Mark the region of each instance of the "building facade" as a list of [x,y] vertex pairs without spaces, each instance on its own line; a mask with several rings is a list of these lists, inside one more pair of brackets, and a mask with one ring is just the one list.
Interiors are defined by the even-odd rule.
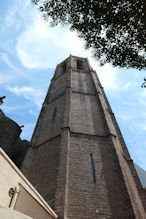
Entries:
[[30,181],[59,216],[60,219],[106,219],[110,218],[117,219],[131,219],[135,218],[140,219],[146,218],[145,210],[146,208],[146,201],[145,197],[146,193],[141,184],[138,177],[117,123],[106,96],[95,71],[91,67],[87,59],[73,56],[71,56],[57,66],[39,116],[32,138],[31,143],[32,147],[30,147],[26,155],[21,169]]
[[36,190],[32,185],[26,178],[10,158],[4,151],[1,147],[0,149],[0,219],[56,219],[58,218],[56,214],[55,213]]

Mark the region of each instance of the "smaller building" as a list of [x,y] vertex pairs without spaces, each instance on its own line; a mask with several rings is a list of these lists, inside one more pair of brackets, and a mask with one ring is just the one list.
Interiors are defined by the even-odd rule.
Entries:
[[58,217],[55,213],[41,196],[31,184],[25,177],[12,161],[7,155],[1,147],[0,149],[0,171],[1,169],[0,190],[1,193],[0,198],[0,218],[3,219],[13,219],[11,218],[18,219],[55,219]]
[[19,169],[24,159],[24,157],[27,151],[28,147],[30,147],[30,143],[26,140],[21,140],[20,135],[22,131],[22,126],[20,126],[14,121],[6,116],[5,115],[1,109],[0,112],[0,146],[7,154],[16,165]]

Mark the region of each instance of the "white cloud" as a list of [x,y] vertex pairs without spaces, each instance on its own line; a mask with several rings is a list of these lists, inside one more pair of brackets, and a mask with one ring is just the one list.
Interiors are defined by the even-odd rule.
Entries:
[[93,67],[97,72],[104,86],[108,89],[118,89],[117,83],[116,72],[116,68],[113,68],[112,65],[108,64],[100,68],[98,63],[92,56],[91,52],[84,49],[84,42],[77,36],[75,32],[71,32],[68,28],[58,26],[50,29],[44,21],[40,19],[39,14],[37,17],[35,11],[34,13],[36,18],[31,24],[26,27],[25,31],[21,33],[21,35],[17,38],[17,42],[16,49],[18,56],[24,66],[31,69],[36,68],[55,68],[57,64],[61,62],[62,60],[66,58],[71,54],[76,56],[87,57]]
[[10,28],[11,27],[16,28],[14,29],[18,29],[20,28],[22,24],[22,20],[21,21],[20,17],[23,18],[25,15],[26,17],[26,10],[28,13],[28,10],[27,10],[30,4],[30,0],[24,0],[26,1],[18,0],[14,0],[12,5],[12,2],[11,5],[8,9],[7,14],[6,14],[4,22],[6,27]]
[[141,94],[139,94],[139,103],[143,105],[146,105],[146,89],[144,88],[143,87]]
[[8,27],[13,26],[16,22],[17,24],[17,22],[16,15],[15,17],[17,11],[19,7],[19,2],[21,1],[15,0],[14,3],[13,5],[12,3],[12,7],[10,7],[5,17],[5,25]]
[[7,84],[13,81],[14,77],[13,76],[9,76],[5,75],[2,73],[0,73],[0,84],[6,84],[7,82]]
[[16,86],[14,87],[8,87],[8,90],[17,95],[18,96],[23,96],[25,99],[30,100],[30,101],[35,103],[38,107],[39,108],[41,108],[41,105],[44,98],[45,94],[42,90],[34,89],[35,88],[25,86],[21,87]]
[[137,135],[139,135],[144,134],[142,133],[146,131],[146,121],[145,118],[142,122],[141,120],[137,122],[137,121],[132,122],[130,125],[130,127],[131,131]]
[[6,113],[11,114],[15,113],[17,110],[17,115],[19,115],[19,112],[21,114],[23,110],[30,109],[28,108],[32,107],[30,103],[26,103],[20,104],[19,103],[14,105],[10,105],[8,101],[7,100],[6,98],[5,104],[4,104],[1,106],[2,110]]
[[131,85],[131,84],[132,83],[128,82],[123,86],[123,90],[127,90]]
[[16,50],[21,61],[26,68],[52,68],[56,67],[56,64],[60,62],[71,54],[79,56],[84,56],[88,54],[83,48],[83,42],[77,37],[75,33],[71,32],[70,30],[63,27],[58,26],[53,28],[48,28],[47,24],[38,17],[39,18],[36,18],[35,22],[28,26],[24,32],[18,37],[17,41]]
[[[143,88],[136,96],[134,88],[134,83],[139,86],[143,77],[139,72],[131,70],[129,74],[129,78],[127,77],[129,70],[124,70],[125,76],[121,77],[122,80],[119,79],[120,73],[117,73],[117,69],[113,68],[110,64],[106,64],[104,67],[100,68],[97,61],[93,59],[91,53],[83,49],[84,43],[77,37],[75,33],[70,32],[67,28],[58,27],[52,28],[48,28],[47,25],[40,18],[37,11],[31,4],[31,0],[14,0],[9,2],[11,7],[7,13],[5,19],[5,25],[2,26],[7,32],[13,34],[8,37],[2,39],[3,45],[6,45],[7,51],[13,51],[13,56],[17,55],[26,69],[26,78],[28,79],[34,75],[40,73],[37,69],[46,68],[53,68],[71,54],[77,56],[88,57],[92,67],[96,70],[105,89],[111,89],[115,91],[111,94],[114,96],[117,90],[125,90],[130,88],[133,89],[132,98],[130,102],[123,94],[123,103],[121,106],[121,102],[115,104],[121,111],[119,117],[123,122],[125,129],[128,134],[128,139],[134,132],[134,140],[136,135],[141,137],[141,145],[144,145],[145,138],[141,136],[145,134],[145,123],[146,119],[143,119],[142,113],[137,113],[137,109],[136,105],[145,107],[146,103],[146,96]],[[35,115],[40,107],[45,95],[43,91],[35,88],[26,86],[21,87],[12,85],[14,86],[9,87],[9,91],[28,100],[29,101],[23,101],[24,104],[19,103],[12,106],[5,104],[1,105],[5,113],[9,112],[12,116],[14,112],[18,115],[22,113],[24,109],[28,111],[28,117],[31,114]],[[2,54],[1,59],[13,70],[17,70],[15,65],[7,54]],[[34,124],[26,124],[22,135],[28,137],[33,130]],[[4,75],[0,74],[0,83],[7,83],[14,78],[14,74],[10,76],[3,73]],[[139,156],[139,160],[145,160],[145,148],[141,148],[140,150],[144,157]],[[135,146],[133,149],[135,155],[135,159],[137,158],[138,150],[139,146]],[[34,78],[32,83],[36,88],[38,85],[36,79]],[[17,40],[15,49],[13,46],[15,36],[17,36]],[[18,83],[17,79],[21,80],[17,73],[16,76],[15,84]],[[133,116],[129,108],[135,109],[135,113]],[[129,109],[130,114],[129,119],[125,112]],[[135,140],[134,145],[139,145],[139,140]],[[44,84],[39,83],[39,87],[44,88]],[[127,107],[125,111],[123,112],[124,107]],[[30,71],[30,69],[34,69],[34,71]],[[29,74],[33,73],[29,78]],[[28,81],[24,81],[24,85]],[[142,118],[138,118],[139,115]],[[139,84],[137,83],[139,79]],[[126,81],[130,81],[130,83]]]
[[0,58],[12,69],[16,71],[18,71],[9,59],[7,55],[4,53],[0,53]]
[[117,112],[116,117],[123,121],[130,121],[128,120],[135,118],[131,115],[127,114],[118,113]]
[[102,67],[98,68],[98,71],[97,72],[101,81],[101,82],[106,89],[119,89],[117,76],[117,72],[116,70],[118,69],[114,68],[113,67],[111,64],[106,64]]
[[15,73],[17,73],[22,76],[28,78],[25,72],[21,71],[16,67],[15,66],[8,57],[9,56],[5,53],[0,53],[0,59],[13,70],[12,75],[9,74],[9,76],[4,76],[3,74],[3,78],[4,78],[8,79],[8,81],[15,77]]
[[[0,84],[7,84],[11,82],[15,79],[15,75],[13,74],[7,73],[6,75],[4,72],[0,72]],[[7,55],[4,53],[0,53],[0,58],[6,65],[10,67],[13,71],[18,72],[17,68],[15,67],[9,59]]]

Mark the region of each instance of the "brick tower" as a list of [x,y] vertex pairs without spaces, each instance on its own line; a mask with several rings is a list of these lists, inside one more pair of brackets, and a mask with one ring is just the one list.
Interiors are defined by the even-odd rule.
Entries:
[[57,66],[54,76],[44,102],[31,140],[32,146],[28,151],[23,166],[22,170],[31,182],[45,199],[58,214],[60,219],[110,219],[134,219],[132,218],[142,219],[146,218],[144,207],[144,201],[143,190],[138,177],[116,121],[101,85],[95,71],[91,67],[87,59],[71,56]]

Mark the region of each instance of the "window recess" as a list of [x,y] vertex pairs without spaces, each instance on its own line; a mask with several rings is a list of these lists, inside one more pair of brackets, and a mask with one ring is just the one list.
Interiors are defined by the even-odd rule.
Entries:
[[83,65],[81,60],[77,60],[77,69],[82,70],[83,69]]
[[95,185],[96,182],[95,171],[94,166],[94,162],[92,154],[90,152],[90,156],[91,166],[92,176],[92,180]]

